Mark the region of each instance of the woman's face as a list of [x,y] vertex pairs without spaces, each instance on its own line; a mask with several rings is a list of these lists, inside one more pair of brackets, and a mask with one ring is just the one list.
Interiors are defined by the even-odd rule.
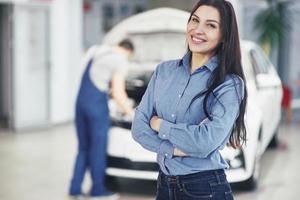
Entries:
[[217,46],[221,40],[220,17],[219,11],[215,8],[210,6],[203,5],[198,8],[193,14],[187,26],[187,39],[190,51],[194,53],[201,54],[205,56],[212,56],[214,50]]

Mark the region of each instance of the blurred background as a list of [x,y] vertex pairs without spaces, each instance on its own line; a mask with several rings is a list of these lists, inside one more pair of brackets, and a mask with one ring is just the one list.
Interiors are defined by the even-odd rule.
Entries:
[[[133,15],[158,7],[170,7],[190,11],[197,0],[78,0],[0,0],[0,199],[6,200],[19,199],[42,199],[65,199],[76,145],[73,123],[75,102],[80,80],[83,70],[81,64],[84,53],[92,45],[101,44],[105,34],[121,21]],[[260,44],[273,63],[283,83],[291,93],[291,108],[293,112],[293,123],[299,124],[300,92],[300,58],[299,54],[300,42],[300,14],[300,0],[232,0],[238,19],[240,35],[242,39],[250,40]],[[297,131],[283,125],[282,129],[293,134]],[[137,195],[129,196],[125,194],[124,199],[142,199]],[[256,199],[246,193],[241,199]],[[33,192],[44,184],[41,194]],[[19,197],[14,187],[23,192],[23,197]],[[274,159],[274,151],[268,157]],[[31,167],[37,166],[39,170]]]
[[[95,44],[100,44],[106,32],[123,19],[140,12],[159,7],[174,7],[184,10],[190,10],[197,0],[184,1],[178,0],[168,0],[164,1],[152,0],[45,0],[0,0],[0,48],[0,127],[16,130],[53,125],[68,122],[73,119],[74,100],[77,92],[78,85],[82,70],[80,66],[82,56],[86,49]],[[300,89],[300,72],[298,51],[300,42],[299,33],[300,33],[299,20],[300,1],[284,1],[285,5],[281,15],[287,16],[279,29],[285,33],[278,36],[268,32],[263,28],[278,31],[272,21],[269,27],[258,28],[256,24],[256,19],[262,11],[272,5],[268,1],[260,0],[247,1],[243,0],[234,1],[238,18],[241,38],[259,42],[265,36],[260,36],[264,31],[275,39],[271,41],[272,46],[268,53],[283,82],[291,88],[293,100],[292,107],[299,107]],[[268,24],[267,20],[262,22]],[[274,19],[278,22],[275,15]],[[280,10],[281,8],[274,8]]]

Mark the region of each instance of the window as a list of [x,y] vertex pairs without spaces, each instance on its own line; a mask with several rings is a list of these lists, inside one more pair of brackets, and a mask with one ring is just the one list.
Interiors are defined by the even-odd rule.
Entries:
[[270,64],[269,60],[266,58],[261,50],[255,49],[256,50],[251,50],[250,53],[251,61],[254,68],[255,73],[258,74],[264,73],[265,74],[269,72],[269,68]]
[[115,15],[114,12],[114,8],[112,4],[104,4],[102,10],[103,8],[103,28],[105,32],[111,29],[113,25],[113,20]]
[[130,13],[129,10],[130,12],[129,7],[127,4],[124,4],[120,6],[120,13],[122,17],[126,17],[129,16]]
[[245,76],[247,81],[251,80],[255,80],[255,74],[257,73],[255,73],[251,63],[251,59],[250,58],[247,50],[241,49],[242,53],[242,65]]

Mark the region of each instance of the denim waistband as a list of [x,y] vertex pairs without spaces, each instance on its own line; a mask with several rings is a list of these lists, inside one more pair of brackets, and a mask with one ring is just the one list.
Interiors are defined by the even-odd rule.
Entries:
[[179,180],[182,181],[196,179],[207,179],[205,180],[213,179],[217,179],[219,183],[219,177],[223,175],[225,176],[225,172],[224,169],[217,169],[215,170],[211,170],[199,172],[191,174],[183,175],[166,175],[160,170],[159,172],[161,177],[168,181],[168,182],[179,181]]

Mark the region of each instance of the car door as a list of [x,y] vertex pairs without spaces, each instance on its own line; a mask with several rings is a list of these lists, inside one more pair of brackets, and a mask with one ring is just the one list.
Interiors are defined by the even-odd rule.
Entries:
[[262,51],[259,47],[255,47],[250,50],[250,57],[255,74],[255,78],[257,89],[257,100],[263,113],[263,124],[262,147],[265,148],[268,144],[274,133],[275,129],[276,129],[280,119],[280,104],[281,100],[280,96],[281,84],[277,74],[273,66],[270,61],[266,57]]

